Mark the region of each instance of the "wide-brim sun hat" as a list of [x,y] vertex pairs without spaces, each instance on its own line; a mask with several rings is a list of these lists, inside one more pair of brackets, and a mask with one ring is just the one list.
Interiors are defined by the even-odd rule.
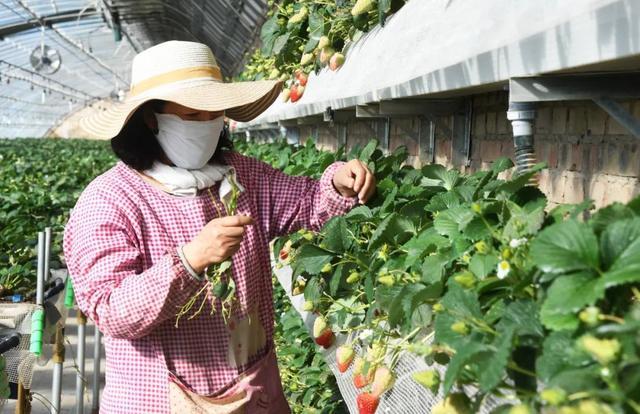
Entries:
[[225,116],[241,123],[255,118],[270,106],[278,96],[282,86],[282,82],[266,80],[224,83],[221,71],[211,50],[207,45],[195,42],[179,41],[167,41],[140,52],[133,59],[130,91],[122,102],[115,104],[106,110],[80,119],[80,127],[95,137],[107,139],[117,136],[129,119],[141,105],[152,100],[170,101],[196,110],[209,111],[225,111]]

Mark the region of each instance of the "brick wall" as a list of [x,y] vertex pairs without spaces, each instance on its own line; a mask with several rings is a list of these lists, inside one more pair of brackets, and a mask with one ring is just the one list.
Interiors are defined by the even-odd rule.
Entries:
[[[593,200],[598,208],[616,201],[625,202],[640,194],[640,140],[633,137],[604,111],[591,102],[539,103],[535,125],[535,145],[537,160],[548,163],[548,168],[540,176],[539,185],[552,204],[576,203],[588,198]],[[488,168],[495,159],[504,156],[513,158],[514,150],[511,126],[506,117],[508,102],[508,92],[497,92],[473,96],[473,112],[470,157],[467,163],[455,156],[451,132],[453,121],[452,116],[438,117],[435,135],[435,162],[449,166],[471,171]],[[417,167],[429,162],[427,122],[416,117],[391,120],[389,150],[401,145],[407,146],[410,156],[409,162]],[[375,136],[382,141],[384,134],[384,122],[376,119],[358,119],[346,123],[347,150],[356,145],[364,145]],[[338,125],[331,127],[326,124],[322,126],[299,126],[300,139],[314,137],[320,148],[335,150],[338,145]],[[623,103],[640,120],[640,101]]]

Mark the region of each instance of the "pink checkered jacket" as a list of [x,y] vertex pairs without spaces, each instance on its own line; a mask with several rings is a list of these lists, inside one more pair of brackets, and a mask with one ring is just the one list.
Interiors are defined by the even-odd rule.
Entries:
[[[274,311],[272,301],[271,270],[268,244],[273,238],[293,232],[301,228],[319,229],[329,218],[346,212],[355,205],[356,199],[342,197],[332,186],[332,176],[341,163],[332,164],[318,181],[309,178],[288,176],[262,162],[228,151],[224,160],[236,169],[238,178],[246,191],[239,197],[237,214],[252,215],[256,224],[248,227],[239,251],[233,257],[233,272],[240,307],[246,314],[256,312],[264,329],[265,346],[249,357],[229,363],[229,348],[232,338],[218,311],[212,316],[208,306],[194,319],[182,318],[175,328],[176,311],[203,285],[187,273],[177,254],[176,247],[193,239],[206,223],[218,216],[208,192],[192,197],[178,197],[165,193],[149,184],[122,162],[92,181],[82,193],[65,228],[64,239],[64,254],[73,283],[79,309],[92,319],[104,335],[106,354],[106,384],[101,401],[101,413],[169,413],[168,372],[196,394],[212,396],[219,395],[234,385],[240,375],[265,356],[272,342]],[[217,185],[211,191],[217,197]]]

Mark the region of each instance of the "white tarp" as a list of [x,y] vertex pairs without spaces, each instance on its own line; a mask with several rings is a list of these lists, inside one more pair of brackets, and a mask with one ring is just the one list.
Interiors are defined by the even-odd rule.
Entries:
[[303,98],[294,104],[276,101],[265,113],[247,125],[255,125],[322,113],[327,106],[337,109],[388,99],[425,95],[500,83],[514,76],[535,75],[607,61],[614,61],[640,54],[640,0],[411,0],[382,27],[376,27],[348,49],[345,65],[337,73],[324,68],[318,76],[311,74]]

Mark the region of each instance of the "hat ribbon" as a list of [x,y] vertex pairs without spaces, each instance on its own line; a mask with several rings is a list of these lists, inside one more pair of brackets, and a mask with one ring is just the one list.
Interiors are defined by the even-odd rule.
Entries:
[[219,82],[222,82],[222,75],[220,70],[218,67],[208,66],[203,66],[199,67],[194,67],[184,68],[160,74],[141,81],[131,86],[130,92],[130,96],[138,95],[150,89],[163,85],[189,79],[200,78],[211,78]]

